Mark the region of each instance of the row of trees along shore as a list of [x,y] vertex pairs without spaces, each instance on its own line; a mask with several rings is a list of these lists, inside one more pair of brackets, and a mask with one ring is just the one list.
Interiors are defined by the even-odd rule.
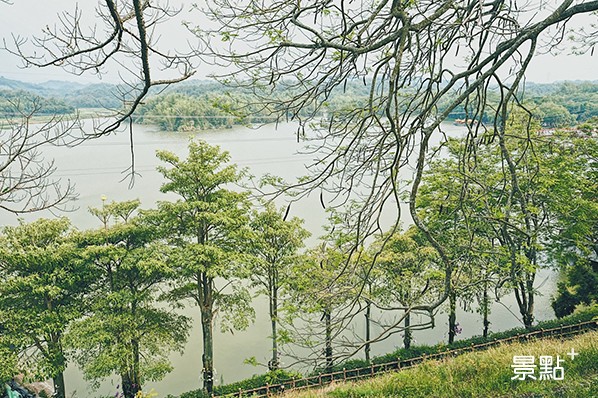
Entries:
[[[277,117],[277,107],[272,104],[264,105],[249,89],[232,91],[224,85],[216,83],[189,82],[148,98],[136,113],[135,122],[156,125],[165,131],[199,131],[213,129],[230,128],[235,125],[273,122]],[[533,112],[544,128],[560,128],[584,122],[598,116],[598,108],[594,105],[598,100],[598,84],[587,82],[577,83],[565,82],[543,85],[528,84],[525,88],[524,105]],[[354,79],[341,88],[334,89],[321,107],[308,106],[298,111],[298,117],[316,116],[323,122],[328,123],[367,103],[372,82],[365,84]],[[500,89],[496,87],[487,92],[487,101],[490,106],[480,118],[488,123],[493,117],[494,109],[500,102]],[[447,119],[464,121],[472,117],[471,112],[463,105],[458,105],[449,114]],[[282,100],[292,97],[294,93],[292,89],[282,86],[275,91]],[[450,101],[451,96],[439,104],[439,110],[444,111]],[[382,116],[385,109],[380,109],[376,112]],[[409,95],[408,89],[403,95]],[[289,119],[293,114],[286,114]]]
[[[424,174],[415,206],[423,225],[379,231],[361,244],[353,223],[361,208],[353,203],[329,212],[329,224],[316,247],[303,248],[308,234],[299,218],[290,218],[271,203],[251,201],[250,191],[231,188],[247,178],[244,171],[229,163],[229,154],[203,142],[191,142],[186,160],[168,151],[157,151],[164,182],[160,191],[178,196],[176,201],[160,201],[155,209],[141,210],[139,201],[113,202],[89,210],[99,219],[98,229],[79,231],[65,218],[45,219],[3,228],[0,238],[0,380],[6,380],[21,372],[29,379],[52,378],[59,397],[65,398],[64,370],[71,363],[79,365],[86,378],[95,382],[115,374],[120,375],[125,398],[139,396],[145,381],[158,380],[173,369],[167,357],[172,350],[183,352],[192,321],[176,311],[191,302],[199,308],[203,346],[203,389],[211,394],[214,383],[214,323],[224,332],[247,328],[253,320],[252,292],[268,297],[272,347],[267,365],[270,370],[280,369],[282,353],[297,362],[325,369],[363,352],[369,361],[372,343],[403,334],[403,345],[409,348],[415,331],[434,326],[440,307],[448,313],[448,343],[453,342],[459,329],[455,312],[459,304],[478,310],[483,319],[483,336],[489,332],[491,303],[511,293],[515,296],[521,323],[530,328],[534,322],[535,279],[539,268],[558,264],[569,272],[595,267],[598,253],[598,183],[598,142],[595,122],[564,131],[543,131],[524,113],[513,112],[506,124],[506,134],[497,137],[489,133],[480,137],[475,151],[466,151],[469,139],[450,139],[439,149],[445,155],[432,161]],[[596,279],[582,290],[563,282],[568,308],[557,304],[559,316],[571,312],[576,304],[595,301]],[[442,253],[431,245],[429,236],[444,242]]]

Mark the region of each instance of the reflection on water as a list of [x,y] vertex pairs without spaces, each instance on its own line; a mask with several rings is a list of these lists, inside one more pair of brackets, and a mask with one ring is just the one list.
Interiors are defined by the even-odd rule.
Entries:
[[[130,145],[127,134],[118,134],[88,142],[75,148],[45,148],[44,155],[56,158],[57,175],[74,183],[79,194],[76,210],[68,214],[75,226],[82,229],[98,227],[99,223],[86,209],[101,206],[101,198],[104,194],[110,202],[140,198],[143,208],[152,207],[158,201],[170,198],[158,191],[163,179],[155,169],[158,163],[155,157],[155,150],[166,149],[185,157],[187,144],[190,137],[183,134],[159,132],[149,126],[135,126],[134,138],[135,168],[140,175],[136,177],[134,186],[129,189],[127,176],[123,173],[131,164]],[[273,124],[254,129],[238,127],[229,130],[200,133],[197,137],[230,152],[232,162],[248,169],[255,176],[271,173],[292,181],[295,177],[306,174],[305,165],[315,156],[295,153],[303,146],[296,141],[295,125],[282,123],[277,129]],[[270,343],[267,337],[270,331],[266,299],[255,298],[256,322],[248,330],[232,334],[216,334],[214,338],[216,381],[228,383],[262,373],[264,369],[243,364],[243,360],[254,356],[262,363],[266,363],[270,355]],[[201,340],[198,309],[190,305],[184,312],[194,318],[194,325],[184,355],[174,354],[170,356],[175,370],[158,383],[147,383],[146,388],[154,388],[160,395],[173,394],[200,388],[201,358]],[[326,215],[316,196],[305,198],[291,207],[290,215],[305,218],[305,225],[312,233],[308,246],[321,234]],[[104,382],[94,395],[90,392],[78,369],[71,367],[66,372],[68,395],[75,391],[78,397],[114,395],[119,379]],[[517,312],[514,298],[503,298],[503,304],[494,304],[490,318],[492,331],[502,330],[521,325],[510,311]],[[432,344],[447,338],[447,316],[439,315],[436,320],[436,329],[414,332],[414,344]],[[482,333],[482,324],[480,315],[459,311],[458,320],[463,329],[460,338]],[[401,336],[397,335],[372,346],[372,355],[381,355],[401,346]],[[536,319],[541,320],[554,317],[549,305],[550,296],[541,296],[537,299]],[[553,292],[555,283],[553,272],[544,270],[539,273],[537,281],[546,283],[540,289],[545,292]],[[7,214],[0,214],[0,225],[15,224],[18,218]],[[40,217],[53,217],[50,212],[24,216],[25,221]],[[459,127],[445,126],[449,133],[458,133]],[[357,323],[356,331],[361,332]],[[360,316],[355,322],[361,322]]]

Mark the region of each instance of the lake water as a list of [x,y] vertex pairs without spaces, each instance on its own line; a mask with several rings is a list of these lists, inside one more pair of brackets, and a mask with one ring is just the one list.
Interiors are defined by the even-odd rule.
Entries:
[[[158,164],[155,154],[155,150],[166,149],[185,157],[190,135],[158,132],[155,127],[138,125],[134,128],[136,171],[142,174],[136,178],[134,186],[129,188],[129,180],[121,173],[130,166],[130,148],[127,134],[120,133],[85,143],[75,148],[49,148],[43,152],[48,157],[54,157],[58,168],[57,175],[75,184],[79,197],[75,205],[79,209],[67,214],[75,225],[82,229],[99,227],[99,221],[88,213],[87,208],[101,206],[101,197],[106,196],[108,202],[140,198],[143,208],[150,208],[159,200],[166,200],[170,198],[158,191],[163,179],[155,169]],[[240,127],[222,131],[202,132],[197,137],[230,152],[232,162],[249,169],[250,173],[257,176],[267,173],[275,174],[291,181],[297,176],[306,174],[305,167],[315,156],[297,153],[304,145],[296,141],[296,125],[282,124],[278,126],[268,125],[255,129]],[[243,360],[254,356],[264,364],[269,358],[270,342],[267,337],[270,333],[266,299],[256,298],[256,322],[245,331],[214,335],[216,382],[230,383],[265,371],[264,369],[244,364]],[[194,325],[183,356],[174,353],[171,357],[175,370],[159,382],[146,384],[145,391],[153,388],[162,396],[179,393],[200,388],[201,356],[202,351],[198,309],[190,305],[184,312],[194,318]],[[291,207],[290,215],[305,218],[305,226],[313,233],[307,245],[313,244],[321,233],[326,215],[316,194],[302,200]],[[114,395],[119,379],[106,380],[95,393],[89,390],[78,369],[70,366],[66,373],[67,391],[79,397]],[[511,296],[503,298],[503,304],[494,304],[490,318],[492,331],[503,330],[522,325],[515,316],[518,308]],[[538,274],[537,283],[542,291],[548,294],[537,298],[535,315],[538,321],[554,317],[549,304],[550,295],[555,289],[555,274],[544,270]],[[414,344],[431,344],[447,339],[447,320],[445,315],[438,315],[435,329],[414,332]],[[464,330],[458,339],[482,333],[481,316],[458,310],[458,321]],[[401,338],[399,334],[372,346],[372,355],[382,355],[401,346]],[[0,214],[0,225],[15,224],[18,220],[10,214]],[[53,217],[49,212],[23,216],[26,221],[41,217]],[[445,129],[452,134],[458,134],[461,127],[446,125]]]

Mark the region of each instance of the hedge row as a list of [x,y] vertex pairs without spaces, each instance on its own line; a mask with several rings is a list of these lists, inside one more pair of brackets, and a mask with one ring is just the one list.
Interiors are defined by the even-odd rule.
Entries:
[[[592,320],[598,316],[598,304],[563,318],[540,322],[530,329],[516,328],[501,332],[493,333],[486,338],[479,336],[457,341],[450,345],[441,343],[433,346],[421,345],[412,347],[408,349],[400,349],[385,355],[373,358],[370,362],[360,359],[346,361],[327,370],[318,369],[305,377],[311,378],[321,377],[322,382],[330,381],[333,377],[323,374],[339,372],[339,376],[333,379],[351,378],[360,376],[358,369],[372,367],[375,372],[381,370],[383,364],[394,362],[399,358],[403,361],[427,355],[441,353],[451,349],[465,348],[492,341],[504,339],[535,331],[557,328],[561,326],[572,325]],[[245,391],[284,383],[288,385],[303,386],[310,384],[319,384],[305,380],[301,380],[302,374],[282,370],[278,370],[226,385],[214,387],[214,394],[218,396],[233,394],[238,394],[240,390]],[[181,394],[178,398],[210,398],[200,389]],[[167,398],[177,398],[170,394]]]

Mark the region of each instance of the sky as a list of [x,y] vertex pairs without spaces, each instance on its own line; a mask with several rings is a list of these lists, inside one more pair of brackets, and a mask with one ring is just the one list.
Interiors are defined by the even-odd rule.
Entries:
[[[77,3],[71,0],[13,0],[11,5],[0,2],[0,37],[10,44],[14,35],[29,38],[40,33],[44,26],[53,26],[58,19],[57,15],[59,11],[74,10],[75,4],[82,10],[84,23],[90,27],[96,22],[94,8],[99,2],[90,1]],[[558,55],[539,55],[533,61],[528,70],[527,79],[532,82],[543,83],[565,80],[598,80],[598,50],[594,56],[589,54],[579,55],[571,55],[569,49],[563,49]],[[97,75],[89,74],[78,76],[67,73],[59,67],[22,69],[22,60],[0,49],[0,76],[11,79],[32,82],[42,82],[50,80],[67,80],[85,83],[98,81]],[[190,12],[191,3],[172,0],[170,4],[182,6],[182,11],[180,16],[162,25],[159,30],[161,49],[187,48],[187,43],[193,44],[194,38],[181,24],[185,19],[200,25],[206,22],[198,11]],[[580,26],[598,22],[598,16],[578,17],[572,21],[573,25]],[[117,70],[113,66],[101,79],[106,82],[115,83],[119,81]],[[206,65],[199,65],[195,77],[204,78],[215,71]]]

